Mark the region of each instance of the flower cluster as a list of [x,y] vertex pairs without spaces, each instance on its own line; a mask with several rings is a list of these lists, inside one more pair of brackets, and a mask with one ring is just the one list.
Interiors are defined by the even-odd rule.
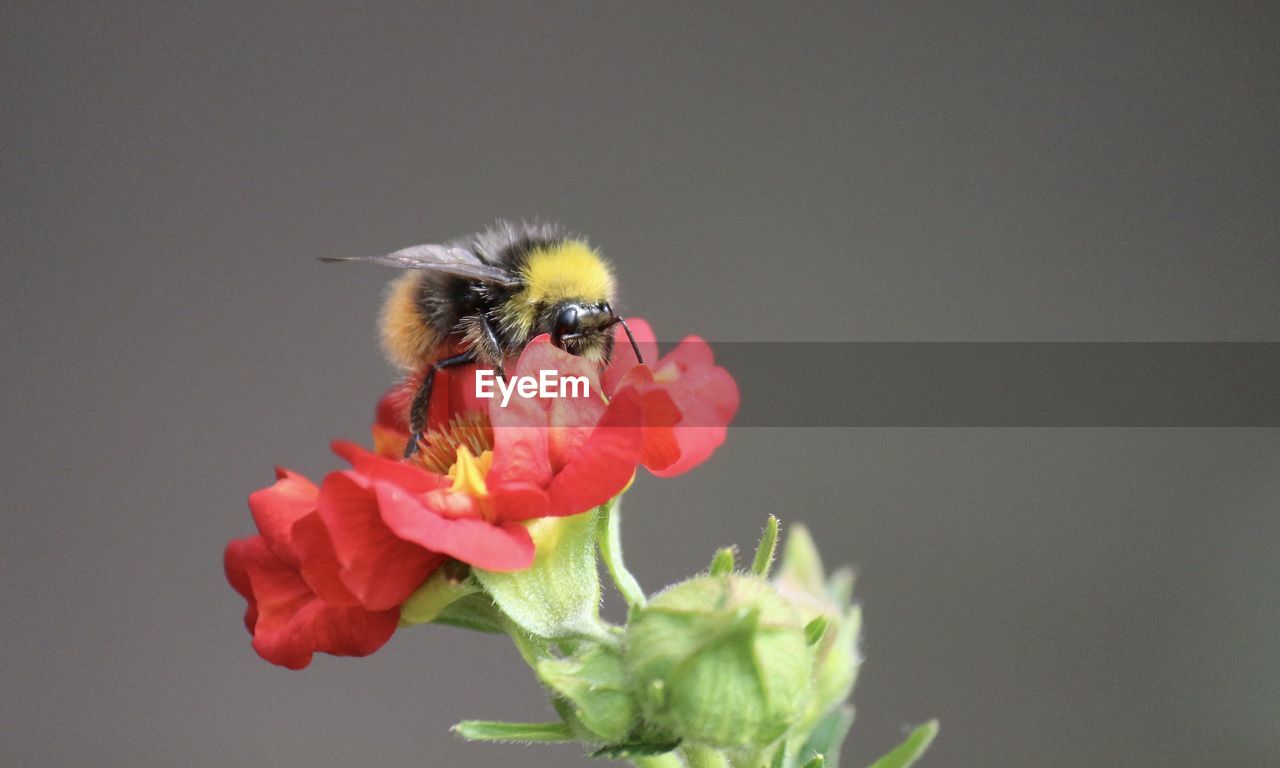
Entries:
[[251,494],[250,507],[259,535],[230,542],[223,556],[227,578],[248,603],[244,619],[256,651],[267,661],[295,669],[307,666],[314,652],[353,656],[367,655],[385,644],[399,624],[401,606],[443,563],[455,561],[485,572],[515,572],[531,567],[537,554],[530,521],[579,515],[608,503],[627,488],[640,465],[658,477],[676,476],[704,462],[724,440],[738,403],[737,386],[701,339],[690,337],[660,359],[652,329],[636,319],[631,326],[648,365],[640,365],[620,328],[611,365],[602,370],[553,346],[545,336],[532,341],[508,370],[518,377],[551,370],[588,379],[592,396],[567,399],[516,398],[505,404],[475,399],[469,369],[451,371],[439,384],[448,395],[434,398],[428,421],[431,428],[412,459],[400,459],[409,436],[406,416],[415,381],[394,388],[379,401],[371,451],[349,442],[334,443],[334,450],[350,467],[329,473],[318,486],[296,473],[280,468],[275,484]]
[[[435,622],[506,634],[548,693],[557,718],[550,722],[460,721],[453,730],[465,738],[484,741],[584,742],[593,756],[629,760],[642,768],[817,768],[835,765],[854,712],[847,702],[859,669],[860,610],[852,598],[853,572],[843,568],[828,574],[804,526],[791,529],[775,573],[779,520],[771,515],[749,567],[739,568],[734,547],[719,549],[705,572],[648,596],[622,561],[619,502],[641,466],[657,477],[676,476],[704,462],[722,444],[738,405],[738,387],[701,339],[689,337],[661,359],[648,323],[631,321],[644,366],[620,329],[610,364],[602,370],[538,337],[504,366],[514,382],[542,381],[548,372],[585,384],[586,393],[565,397],[507,383],[501,400],[481,398],[475,369],[457,368],[438,373],[423,436],[411,436],[407,415],[423,373],[388,392],[377,403],[372,450],[344,441],[332,446],[348,467],[328,473],[318,486],[296,472],[278,468],[275,484],[252,493],[248,503],[259,534],[227,544],[224,560],[227,579],[247,602],[244,620],[259,656],[295,670],[307,666],[315,653],[364,656],[384,645],[397,628]],[[919,727],[875,766],[910,767],[938,731],[933,722]],[[601,617],[601,562],[628,607],[626,624],[616,625]]]

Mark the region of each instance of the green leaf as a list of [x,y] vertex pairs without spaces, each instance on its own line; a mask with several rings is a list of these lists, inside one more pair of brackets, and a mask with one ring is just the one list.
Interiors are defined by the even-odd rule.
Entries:
[[815,754],[826,757],[825,768],[838,768],[842,743],[854,719],[854,712],[852,706],[844,705],[834,709],[823,717],[813,729],[799,754],[804,755]]
[[827,762],[824,756],[820,754],[815,756],[803,765],[803,768],[824,768],[827,766]]
[[937,720],[931,720],[913,731],[904,742],[874,763],[869,768],[909,768],[919,759],[937,735],[939,725]]
[[575,740],[571,730],[563,723],[517,723],[497,721],[467,720],[453,726],[453,730],[464,738],[474,741],[507,742],[565,742]]
[[779,534],[779,519],[774,515],[770,515],[761,539],[758,545],[751,570],[754,574],[767,579],[774,558]]
[[597,509],[597,518],[596,537],[602,559],[616,586],[630,610],[645,606],[646,597],[642,588],[624,564],[620,536],[620,505],[621,495]]
[[632,732],[636,719],[635,703],[627,688],[628,681],[619,655],[614,649],[591,644],[584,652],[575,657],[541,660],[535,668],[541,681],[568,702],[575,718],[602,742],[621,742]]
[[598,609],[601,595],[599,577],[595,559],[595,519],[593,511],[570,517],[537,519],[528,525],[536,547],[535,562],[527,569],[508,574],[474,569],[474,575],[503,613],[518,626],[535,636],[553,638],[599,634]]
[[436,570],[428,580],[411,595],[401,607],[400,622],[403,627],[435,621],[445,609],[462,598],[480,591],[480,587],[471,578],[455,579],[450,577],[444,568]]
[[732,573],[735,567],[736,563],[735,559],[736,551],[734,547],[730,546],[719,549],[713,557],[709,570],[709,576],[722,576]]

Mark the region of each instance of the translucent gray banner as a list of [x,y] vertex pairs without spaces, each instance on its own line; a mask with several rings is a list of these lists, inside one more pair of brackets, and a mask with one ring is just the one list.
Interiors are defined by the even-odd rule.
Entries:
[[741,406],[732,426],[745,427],[1280,427],[1280,343],[1186,342],[1164,343],[1026,342],[934,343],[769,343],[713,342],[716,361],[732,373],[741,391]]

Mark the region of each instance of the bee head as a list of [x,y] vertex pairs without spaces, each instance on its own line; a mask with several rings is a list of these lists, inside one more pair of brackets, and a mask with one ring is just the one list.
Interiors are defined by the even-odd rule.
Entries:
[[610,329],[619,321],[608,302],[562,301],[553,306],[548,314],[552,320],[550,331],[553,344],[570,353],[600,364],[606,364],[611,357],[613,345],[613,335]]

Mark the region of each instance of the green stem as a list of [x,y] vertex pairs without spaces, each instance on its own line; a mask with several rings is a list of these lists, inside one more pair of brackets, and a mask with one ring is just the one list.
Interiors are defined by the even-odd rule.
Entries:
[[606,646],[613,649],[619,650],[621,642],[620,633],[615,632],[615,626],[597,617],[594,621],[583,623],[575,628],[574,639],[587,641]]
[[684,753],[689,768],[732,768],[729,760],[722,752],[706,747],[691,747],[680,750]]
[[597,543],[606,566],[617,588],[631,610],[643,607],[647,601],[642,588],[624,564],[620,539],[620,496],[599,508],[597,520]]
[[549,658],[551,654],[544,641],[530,635],[512,621],[504,616],[502,622],[508,635],[512,640],[517,650],[526,664],[535,669],[539,661],[545,658]]

